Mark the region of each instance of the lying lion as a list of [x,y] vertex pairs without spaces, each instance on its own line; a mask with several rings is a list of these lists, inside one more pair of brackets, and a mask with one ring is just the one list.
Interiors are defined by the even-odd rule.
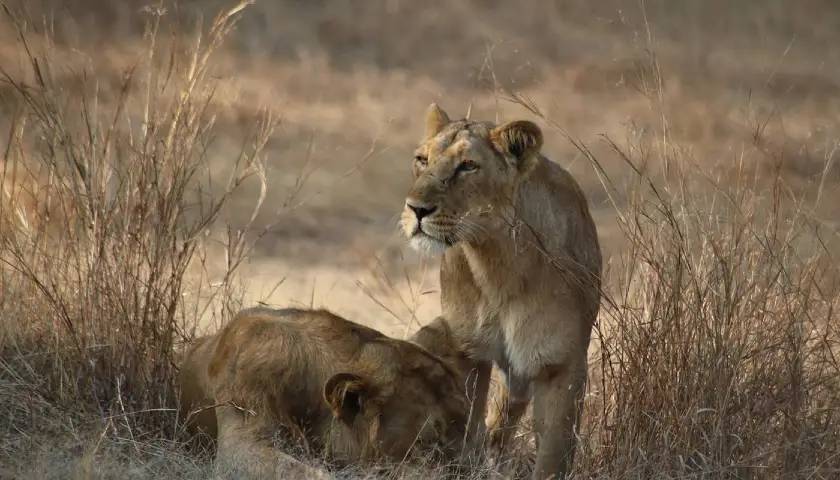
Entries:
[[454,455],[462,446],[468,410],[464,389],[454,370],[440,359],[412,343],[387,337],[376,331],[341,318],[326,311],[254,308],[241,312],[218,334],[198,339],[187,353],[180,372],[181,408],[189,427],[203,432],[217,441],[217,463],[245,468],[248,473],[260,475],[280,469],[286,474],[291,463],[306,469],[274,447],[271,440],[278,436],[308,450],[324,453],[330,459],[341,463],[380,460],[402,460],[412,449],[434,447],[448,456]]

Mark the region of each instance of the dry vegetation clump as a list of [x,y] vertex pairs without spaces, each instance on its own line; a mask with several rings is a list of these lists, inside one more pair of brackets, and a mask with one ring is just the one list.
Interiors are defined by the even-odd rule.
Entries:
[[[767,169],[760,144],[746,147],[729,162],[698,161],[671,139],[665,124],[622,145],[605,136],[602,141],[633,175],[619,182],[609,177],[589,146],[573,138],[530,99],[514,93],[508,98],[536,115],[568,139],[594,167],[615,210],[626,247],[605,268],[603,300],[590,357],[590,377],[575,467],[575,478],[636,479],[659,478],[835,478],[840,472],[840,324],[836,315],[840,302],[840,271],[837,260],[838,232],[816,217],[825,183],[830,181],[830,157],[811,191],[798,195],[784,180],[781,168]],[[660,73],[652,60],[653,84]]]
[[[837,319],[839,274],[836,256],[837,234],[810,215],[820,196],[798,197],[788,189],[778,172],[766,172],[745,153],[728,165],[705,168],[667,142],[667,134],[655,144],[620,145],[605,140],[637,175],[621,196],[604,176],[612,200],[627,202],[616,208],[620,226],[627,239],[625,251],[612,261],[606,277],[609,285],[596,331],[597,348],[592,367],[581,451],[575,468],[585,478],[835,478],[840,472],[840,324]],[[644,165],[666,165],[662,172],[646,171]]]
[[[245,5],[221,12],[205,32],[188,37],[161,35],[161,17],[153,10],[146,35],[147,48],[114,91],[99,83],[95,71],[73,71],[75,59],[60,58],[48,35],[32,32],[32,24],[4,5],[4,20],[15,24],[25,67],[21,74],[3,70],[3,110],[10,120],[3,156],[0,252],[0,403],[3,414],[0,455],[4,459],[3,468],[31,466],[45,435],[71,432],[85,456],[93,455],[105,436],[132,442],[134,452],[142,456],[145,440],[174,441],[178,427],[175,384],[178,345],[193,338],[198,320],[212,315],[223,319],[238,307],[236,270],[249,246],[242,232],[228,232],[220,241],[217,223],[228,197],[250,177],[263,178],[262,151],[275,123],[270,114],[263,117],[222,180],[218,171],[209,171],[205,153],[214,132],[215,111],[211,106],[215,86],[209,61]],[[222,246],[227,259],[221,272],[210,272],[204,263],[214,241]],[[88,445],[86,435],[102,433]],[[104,105],[108,94],[115,100]]]
[[[184,449],[173,384],[180,344],[193,338],[197,325],[211,318],[223,321],[239,306],[241,288],[236,274],[252,243],[245,235],[265,197],[264,149],[276,122],[264,114],[224,173],[208,161],[221,104],[217,102],[211,57],[235,23],[244,4],[223,12],[202,35],[186,36],[151,8],[143,50],[116,85],[84,65],[13,11],[5,9],[6,20],[16,26],[23,69],[0,65],[0,120],[5,128],[0,174],[0,477],[85,478],[205,478],[216,473],[201,453]],[[622,145],[605,138],[605,145],[631,174],[625,179],[610,177],[587,145],[568,137],[599,174],[618,221],[623,245],[605,269],[604,300],[591,353],[590,379],[575,468],[575,478],[634,479],[661,478],[837,478],[840,474],[840,277],[836,255],[838,233],[815,218],[824,188],[838,182],[829,158],[814,188],[789,188],[782,171],[771,169],[759,142],[712,165],[672,140],[664,113],[661,125]],[[451,469],[423,463],[339,471],[338,477],[430,478],[454,473]],[[508,461],[461,472],[466,479],[527,474],[530,446],[521,444]],[[221,228],[227,200],[248,181],[257,185],[255,208],[236,219],[242,230]],[[645,64],[646,85],[662,98],[658,66]],[[528,100],[516,99],[550,126],[563,129]]]

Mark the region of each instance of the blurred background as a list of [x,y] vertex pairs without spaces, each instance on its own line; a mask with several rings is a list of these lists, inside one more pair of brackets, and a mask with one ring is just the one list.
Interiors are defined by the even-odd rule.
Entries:
[[[322,306],[399,336],[432,318],[438,311],[436,263],[407,250],[395,226],[410,180],[411,153],[421,134],[424,108],[436,101],[455,119],[471,108],[472,118],[505,121],[524,117],[538,122],[545,130],[545,154],[571,171],[588,195],[608,262],[624,245],[608,196],[592,164],[562,135],[563,130],[589,147],[618,186],[630,178],[627,166],[609,146],[607,139],[639,149],[657,149],[667,131],[668,145],[682,159],[705,166],[711,183],[726,182],[732,169],[755,167],[757,182],[780,174],[790,191],[822,198],[813,204],[813,215],[834,231],[840,224],[840,167],[833,167],[840,115],[840,4],[831,0],[697,1],[537,1],[465,0],[456,2],[391,0],[275,0],[258,2],[246,12],[214,65],[218,88],[214,101],[222,105],[220,125],[206,154],[222,173],[234,161],[248,132],[264,108],[277,112],[282,123],[267,147],[268,187],[266,204],[254,228],[270,227],[258,241],[247,269],[250,302]],[[145,26],[157,14],[166,20],[161,31],[205,27],[219,9],[230,3],[216,0],[171,2],[54,0],[24,4],[53,33],[58,51],[68,59],[66,89],[83,69],[95,70],[102,99],[115,99],[124,73],[146,58]],[[7,72],[22,70],[25,62],[9,25],[0,29],[0,61]],[[235,198],[224,219],[234,227],[245,224],[259,186],[254,182]],[[550,123],[507,99],[511,91],[534,101]],[[656,155],[641,167],[667,176],[669,167]]]
[[[440,312],[436,260],[410,251],[397,228],[426,107],[436,101],[454,118],[536,121],[545,133],[544,155],[568,169],[584,189],[595,219],[605,260],[602,305],[589,350],[589,376],[574,478],[837,478],[840,471],[840,276],[837,259],[840,254],[840,2],[825,0],[601,0],[459,0],[263,0],[238,10],[236,0],[0,0],[0,413],[0,478],[216,478],[212,465],[184,447],[175,386],[183,347],[246,305],[323,307],[397,337],[406,337]],[[479,465],[474,478],[510,478],[527,474],[533,450],[525,421],[509,464]],[[402,471],[360,470],[359,477],[435,478],[434,470]]]

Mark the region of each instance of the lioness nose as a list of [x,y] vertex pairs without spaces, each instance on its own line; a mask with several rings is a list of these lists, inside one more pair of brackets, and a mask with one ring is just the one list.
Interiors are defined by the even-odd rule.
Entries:
[[415,214],[418,221],[429,215],[435,211],[437,207],[417,204],[407,201],[406,204]]

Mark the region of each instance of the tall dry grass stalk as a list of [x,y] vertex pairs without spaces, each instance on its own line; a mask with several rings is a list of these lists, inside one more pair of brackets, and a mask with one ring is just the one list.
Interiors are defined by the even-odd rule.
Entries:
[[[14,422],[27,422],[25,398],[40,398],[66,412],[94,412],[132,438],[143,433],[171,436],[176,427],[174,379],[177,372],[175,357],[179,343],[191,339],[201,316],[225,316],[237,308],[237,270],[248,250],[249,240],[242,231],[230,231],[217,242],[219,217],[227,200],[248,178],[256,177],[262,186],[251,219],[252,223],[266,192],[262,151],[276,123],[270,114],[263,115],[237,158],[232,158],[229,177],[218,181],[208,165],[206,152],[215,128],[217,108],[212,102],[217,82],[212,77],[211,59],[249,1],[218,14],[207,29],[190,37],[160,35],[165,12],[161,7],[148,9],[147,48],[116,89],[100,83],[95,71],[82,70],[60,57],[47,32],[36,32],[35,25],[4,4],[5,20],[14,25],[26,68],[20,74],[2,70],[4,105],[11,118],[3,159],[2,233],[0,243],[0,368],[19,394],[2,402],[14,410]],[[226,262],[219,273],[204,262],[211,253],[224,251]]]

